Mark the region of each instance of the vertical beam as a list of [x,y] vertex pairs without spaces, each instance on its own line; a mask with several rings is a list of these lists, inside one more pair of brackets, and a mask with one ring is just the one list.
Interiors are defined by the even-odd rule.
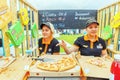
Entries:
[[8,30],[8,25],[3,26],[6,27],[2,29],[3,39],[4,40],[4,44],[5,56],[10,56],[10,50],[9,43],[10,45],[9,40],[9,39],[6,34],[5,32]]
[[[118,12],[120,12],[120,3],[118,3]],[[119,1],[120,1],[120,0],[119,0]]]
[[[34,20],[37,26],[37,28],[38,30],[39,31],[39,26],[38,21],[38,11],[35,12],[34,10]],[[35,45],[38,46],[38,42],[37,44],[38,41],[37,41],[39,37],[39,33],[38,31],[38,34],[38,35],[36,39],[35,40]],[[37,48],[36,50],[37,56],[39,56],[39,52]]]
[[99,11],[100,15],[99,13],[100,18],[99,16],[100,21],[99,24],[100,24],[99,27],[99,36],[101,36],[102,24],[102,11],[101,10]]
[[[29,29],[28,25],[24,26],[26,27],[26,39],[27,49],[30,49],[30,40]],[[28,10],[28,7],[25,5],[24,7]]]
[[[10,3],[10,10],[12,13],[12,23],[14,24],[16,22],[17,18],[17,0],[11,0]],[[15,51],[16,57],[19,57],[19,52],[20,54],[19,49],[18,47],[17,47],[15,47]]]
[[120,28],[116,28],[115,31],[114,44],[114,49],[115,51],[118,50],[118,38],[120,30]]
[[[32,23],[33,18],[32,11],[30,8],[30,25],[32,29],[33,21]],[[33,49],[35,45],[34,44],[34,38],[32,38],[32,33],[30,37],[31,37],[31,46]],[[35,52],[33,50],[32,55],[33,57]],[[31,30],[30,29],[30,31],[31,31]]]
[[106,8],[106,14],[105,12],[106,16],[106,25],[108,25],[109,13],[109,8]]
[[[25,43],[25,39],[22,43],[22,55],[25,55],[26,46]],[[18,0],[19,2],[19,11],[22,7],[23,8],[24,5],[23,4],[21,1],[22,0]],[[24,27],[24,26],[23,25],[23,27]]]
[[[115,31],[114,44],[114,49],[115,51],[118,50],[118,40],[119,36],[120,28],[116,28]],[[120,10],[120,3],[118,3],[118,13]]]
[[101,27],[101,31],[103,31],[105,19],[105,10],[102,10],[102,20]]
[[34,11],[34,20],[37,26],[38,27],[39,27],[38,20],[38,11]]
[[[111,16],[110,14],[111,18],[110,16],[110,22],[112,20],[115,14],[115,8],[114,4],[111,8]],[[114,42],[115,40],[115,33],[116,35],[114,28],[113,30]],[[114,58],[114,53],[112,51],[112,58]],[[115,49],[114,47],[113,49]]]
[[[100,11],[98,11],[97,14],[97,20],[99,23],[99,27],[100,25]],[[98,35],[100,35],[100,26],[98,30]]]
[[[9,43],[9,39],[6,34],[5,32],[8,30],[8,25],[7,25],[9,21],[9,20],[6,19],[6,17],[10,17],[11,19],[10,15],[6,16],[5,16],[8,12],[8,9],[7,12],[0,17],[2,17],[3,15],[4,24],[6,25],[2,26],[1,32],[2,30],[2,37],[4,41],[4,44],[3,42],[5,56],[10,56],[10,50]],[[0,9],[1,11],[7,9],[7,1],[6,0],[2,1],[2,0],[0,2]]]
[[10,3],[10,10],[12,13],[12,23],[15,23],[17,19],[17,1],[15,0],[11,0]]
[[[106,25],[110,25],[108,24],[109,22],[109,15],[110,17],[109,12],[110,12],[108,7],[107,9],[106,7]],[[107,42],[107,46],[110,45],[111,41],[111,39],[108,39]]]

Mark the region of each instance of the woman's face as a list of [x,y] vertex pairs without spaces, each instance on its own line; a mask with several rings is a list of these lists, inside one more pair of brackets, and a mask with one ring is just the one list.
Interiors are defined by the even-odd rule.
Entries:
[[42,32],[43,38],[49,38],[52,34],[51,30],[45,25],[42,27]]
[[98,27],[99,26],[95,23],[90,24],[86,29],[87,33],[87,34],[93,36],[97,35]]

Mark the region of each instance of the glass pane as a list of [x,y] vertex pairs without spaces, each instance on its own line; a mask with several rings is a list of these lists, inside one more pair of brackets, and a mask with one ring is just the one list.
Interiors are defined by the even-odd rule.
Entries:
[[3,42],[2,35],[2,31],[0,29],[0,56],[3,56],[4,54]]
[[118,51],[120,51],[120,28],[119,30],[118,41]]

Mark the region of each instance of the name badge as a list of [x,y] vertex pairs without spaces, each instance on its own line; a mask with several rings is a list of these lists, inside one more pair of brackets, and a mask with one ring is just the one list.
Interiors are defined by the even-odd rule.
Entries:
[[51,52],[52,50],[53,49],[49,48],[48,51]]
[[39,50],[42,50],[42,47],[40,47]]
[[89,46],[87,45],[83,45],[83,47],[87,48]]
[[99,49],[102,49],[103,48],[102,44],[101,44],[97,45],[98,50]]

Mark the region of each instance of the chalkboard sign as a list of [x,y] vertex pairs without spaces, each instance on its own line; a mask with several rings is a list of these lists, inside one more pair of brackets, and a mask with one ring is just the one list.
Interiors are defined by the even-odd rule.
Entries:
[[85,28],[85,24],[88,19],[92,18],[96,19],[97,17],[97,10],[40,10],[39,13],[39,25],[44,22],[49,22],[53,23],[54,27],[58,29],[81,29]]

